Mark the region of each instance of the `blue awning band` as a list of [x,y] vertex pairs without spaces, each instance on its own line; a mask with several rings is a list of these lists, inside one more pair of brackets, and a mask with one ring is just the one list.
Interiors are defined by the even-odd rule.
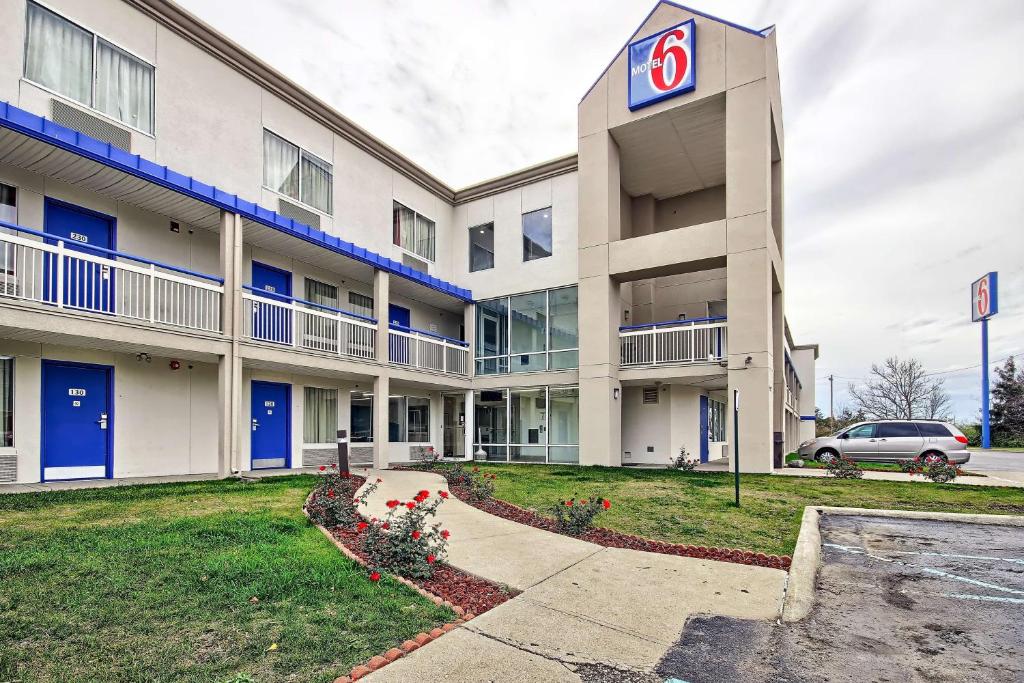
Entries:
[[243,217],[347,257],[399,276],[466,302],[473,302],[471,291],[414,269],[320,230],[269,210],[251,202],[141,157],[17,107],[7,102],[0,101],[0,126],[4,127],[139,178]]

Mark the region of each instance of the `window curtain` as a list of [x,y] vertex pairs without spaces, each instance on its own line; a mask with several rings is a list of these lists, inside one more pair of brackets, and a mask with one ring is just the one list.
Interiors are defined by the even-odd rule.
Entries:
[[269,188],[284,195],[299,200],[298,178],[299,170],[299,152],[298,148],[264,129],[264,184]]
[[430,261],[435,261],[435,251],[434,244],[435,226],[434,222],[417,215],[416,218],[416,239],[414,247],[412,251]]
[[337,436],[337,390],[309,387],[305,387],[304,417],[304,443],[334,443]]
[[339,303],[338,296],[338,288],[333,285],[321,282],[311,278],[305,278],[305,296],[306,300],[312,303],[333,308],[338,308]]
[[328,214],[332,212],[332,168],[330,164],[304,152],[301,156],[301,201],[315,208]]
[[97,46],[97,67],[95,108],[104,113],[118,120],[148,133],[152,132],[153,124],[153,68],[100,40]]
[[93,46],[93,35],[50,12],[30,2],[27,14],[27,38],[25,68],[26,78],[86,105],[92,106]]
[[352,312],[368,317],[374,317],[374,301],[372,297],[355,292],[350,291],[348,297],[349,306]]
[[13,418],[14,414],[13,395],[13,358],[0,358],[0,444],[4,447],[13,447]]
[[394,201],[393,208],[393,240],[394,244],[411,251],[413,250],[415,227],[415,221],[416,215],[412,210]]

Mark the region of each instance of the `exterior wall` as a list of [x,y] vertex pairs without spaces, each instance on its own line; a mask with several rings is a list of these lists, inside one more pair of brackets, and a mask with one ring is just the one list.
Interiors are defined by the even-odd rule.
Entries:
[[[700,398],[703,394],[724,402],[724,392],[708,392],[696,387],[678,384],[664,384],[659,387],[659,404],[643,404],[643,386],[623,386],[622,397],[622,465],[665,465],[678,456],[682,448],[686,449],[688,459],[695,460],[700,457]],[[715,460],[723,456],[723,442],[709,442],[709,460]]]

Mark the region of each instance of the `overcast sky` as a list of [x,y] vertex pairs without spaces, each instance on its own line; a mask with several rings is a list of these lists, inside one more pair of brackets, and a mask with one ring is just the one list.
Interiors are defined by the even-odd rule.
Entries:
[[[1000,271],[1000,312],[990,325],[992,360],[1024,351],[1024,2],[1017,0],[971,2],[816,0],[730,0],[722,2],[693,1],[694,8],[755,28],[777,25],[786,139],[786,311],[796,343],[819,342],[817,404],[828,414],[828,373],[836,375],[836,409],[847,402],[846,385],[866,378],[871,364],[893,354],[918,357],[930,372],[944,372],[958,417],[978,415],[980,375],[980,359],[980,328],[970,322],[969,283],[990,269]],[[655,3],[651,0],[336,1],[302,0],[179,0],[183,5],[440,178],[456,188],[576,150],[576,103]]]

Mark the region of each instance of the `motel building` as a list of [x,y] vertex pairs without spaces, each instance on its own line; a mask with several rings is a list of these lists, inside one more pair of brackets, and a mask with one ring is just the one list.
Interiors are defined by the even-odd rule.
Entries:
[[464,188],[450,187],[179,7],[163,0],[7,0],[0,10],[0,483],[208,474],[318,466],[336,460],[336,430],[347,430],[353,462],[384,467],[422,457],[431,447],[451,459],[592,465],[664,465],[683,448],[701,461],[735,456],[733,396],[739,394],[740,469],[766,473],[813,431],[815,346],[794,344],[784,313],[784,142],[775,31],[744,28],[668,2],[659,2],[608,65],[593,64],[594,83],[578,104],[578,152]]

